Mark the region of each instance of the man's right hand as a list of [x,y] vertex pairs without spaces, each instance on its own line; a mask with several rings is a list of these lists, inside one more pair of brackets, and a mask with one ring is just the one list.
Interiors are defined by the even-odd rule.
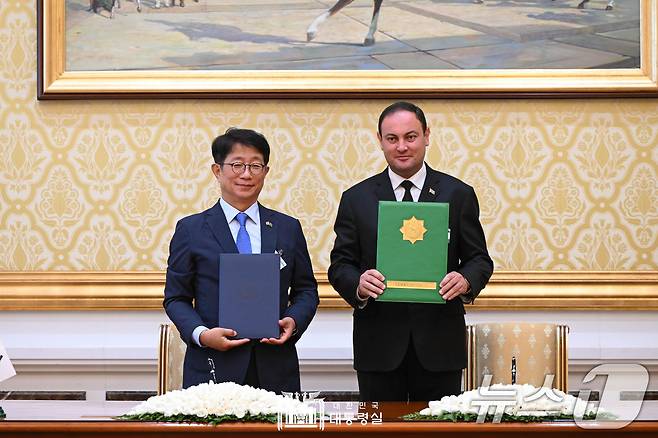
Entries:
[[385,277],[380,272],[375,269],[371,269],[364,272],[360,277],[359,284],[357,290],[359,297],[365,300],[369,297],[376,299],[383,293],[386,287],[384,283]]
[[217,328],[209,329],[202,332],[199,336],[199,341],[203,346],[221,351],[226,351],[250,342],[250,339],[244,338],[246,339],[233,340],[227,338],[236,336],[237,334],[234,330],[218,327]]

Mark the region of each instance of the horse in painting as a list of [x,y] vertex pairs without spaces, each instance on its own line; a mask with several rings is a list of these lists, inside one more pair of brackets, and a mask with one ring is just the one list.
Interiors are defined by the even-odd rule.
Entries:
[[[353,2],[353,0],[338,0],[334,5],[315,18],[307,28],[307,41],[311,41],[316,37],[319,27],[328,19]],[[368,31],[363,43],[364,46],[372,46],[375,42],[375,33],[377,30],[377,26],[380,10],[383,0],[374,0],[373,13]],[[614,6],[614,0],[608,0],[605,10],[612,10]],[[586,4],[591,0],[581,0],[577,7],[580,9],[584,9]],[[483,4],[485,0],[473,0],[474,3]]]
[[[338,0],[336,4],[314,19],[314,21],[307,27],[307,41],[311,41],[316,37],[319,26],[329,18],[353,2],[353,0]],[[364,46],[372,46],[375,42],[375,38],[374,36],[377,29],[377,24],[379,16],[379,13],[383,0],[374,0],[374,6],[371,21],[368,32],[363,43]]]

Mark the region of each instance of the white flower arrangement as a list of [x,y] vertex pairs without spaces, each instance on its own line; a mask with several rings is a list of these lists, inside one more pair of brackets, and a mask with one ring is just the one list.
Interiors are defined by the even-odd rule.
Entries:
[[312,408],[293,398],[281,396],[269,391],[241,385],[231,382],[227,382],[216,384],[212,381],[181,390],[174,390],[158,396],[151,397],[134,408],[119,419],[155,421],[201,421],[215,423],[228,420],[241,421],[268,421],[275,422],[279,413],[286,414],[307,415]]
[[[486,418],[492,418],[504,421],[539,421],[553,419],[572,419],[577,398],[556,389],[546,388],[537,388],[529,384],[521,385],[494,384],[490,386],[467,391],[459,395],[446,396],[439,400],[429,402],[429,406],[417,413],[405,417],[409,420],[469,421],[482,421]],[[585,414],[585,418],[590,418],[597,414],[590,410]]]

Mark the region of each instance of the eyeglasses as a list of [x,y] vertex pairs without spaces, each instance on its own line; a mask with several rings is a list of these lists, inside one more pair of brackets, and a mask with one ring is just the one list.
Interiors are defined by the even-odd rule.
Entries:
[[217,163],[221,166],[226,165],[230,165],[234,173],[240,175],[244,173],[248,167],[250,172],[253,175],[258,175],[262,174],[264,170],[267,166],[263,164],[259,163],[246,164],[241,162],[235,162],[231,163]]

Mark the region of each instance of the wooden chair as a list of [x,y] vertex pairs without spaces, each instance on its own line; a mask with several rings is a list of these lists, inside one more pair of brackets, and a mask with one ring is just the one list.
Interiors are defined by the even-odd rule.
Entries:
[[162,395],[166,392],[182,388],[183,376],[183,364],[186,346],[182,340],[178,331],[173,324],[161,324],[159,328],[158,372],[158,395]]
[[546,323],[483,323],[467,326],[468,362],[464,380],[466,391],[482,386],[485,375],[492,375],[491,383],[511,384],[512,378],[512,358],[515,357],[516,373],[516,384],[530,384],[538,388],[543,386],[547,375],[555,376],[550,386],[567,393],[568,381],[567,343],[568,326]]

